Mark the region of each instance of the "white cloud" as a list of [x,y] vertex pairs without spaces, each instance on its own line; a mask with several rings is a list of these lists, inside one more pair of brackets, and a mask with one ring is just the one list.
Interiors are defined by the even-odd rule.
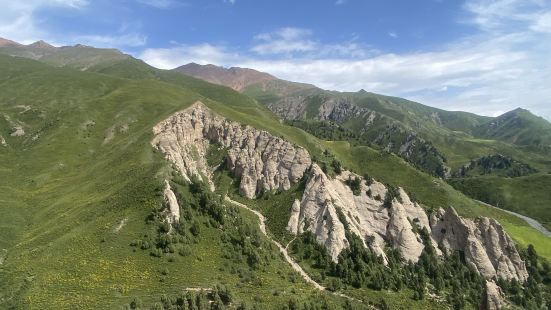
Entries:
[[[86,34],[54,33],[47,31],[47,27],[44,27],[45,21],[39,16],[37,16],[37,11],[44,8],[51,8],[75,10],[85,10],[90,3],[85,0],[37,0],[15,1],[0,0],[0,6],[2,9],[0,12],[0,36],[12,40],[25,44],[28,44],[40,40],[44,40],[56,45],[64,45],[80,43],[100,47],[135,47],[145,45],[147,37],[137,32],[128,32],[129,24],[122,24],[117,34]],[[171,0],[143,0],[152,2],[173,1]]]
[[335,5],[341,5],[346,3],[346,0],[337,0],[336,2],[335,0]]
[[262,33],[255,36],[257,43],[250,50],[261,55],[280,54],[288,54],[294,52],[308,52],[317,49],[317,43],[309,39],[312,33],[311,30],[291,27],[286,27],[270,33]]
[[173,1],[171,0],[138,0],[138,2],[146,5],[158,8],[167,8],[173,4]]
[[18,1],[0,0],[0,29],[0,36],[24,43],[30,43],[46,37],[46,33],[41,28],[34,14],[36,10],[46,7],[55,7],[73,9],[82,9],[88,5],[88,1],[82,0],[34,0]]
[[223,0],[224,3],[228,3],[233,5],[234,3],[235,5],[236,0]]
[[531,30],[538,32],[551,32],[551,16],[550,3],[546,0],[467,0],[463,6],[471,15],[469,21],[479,26],[481,30],[488,31],[503,32]]
[[195,62],[201,64],[218,64],[220,65],[236,63],[240,58],[237,54],[233,54],[225,50],[224,47],[203,43],[205,44],[191,45],[180,45],[170,48],[152,48],[144,50],[138,57],[142,59],[152,66],[165,69],[172,69],[190,62]]
[[309,29],[290,27],[285,27],[272,32],[261,33],[254,36],[251,51],[261,56],[269,56],[273,57],[284,56],[288,58],[299,56],[303,58],[307,58],[316,59],[330,57],[348,57],[357,58],[366,57],[379,52],[359,43],[357,36],[347,41],[336,43],[322,43],[312,39],[313,32]]
[[551,33],[551,11],[547,11],[547,12],[537,15],[532,25],[531,24],[531,29],[538,32]]
[[139,3],[160,9],[164,9],[171,8],[177,6],[187,6],[188,4],[189,3],[177,0],[137,0]]
[[115,35],[78,35],[70,38],[70,42],[66,42],[65,44],[69,43],[74,44],[80,43],[96,47],[100,47],[111,48],[115,46],[124,46],[133,47],[144,46],[147,41],[147,37],[138,33],[127,33],[129,34]]
[[389,32],[388,31],[388,35],[393,38],[398,38],[398,36],[396,32],[391,32],[393,31]]

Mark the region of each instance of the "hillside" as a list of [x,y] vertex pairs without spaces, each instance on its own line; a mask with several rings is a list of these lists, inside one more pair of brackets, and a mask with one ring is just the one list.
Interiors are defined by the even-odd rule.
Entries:
[[55,47],[43,41],[38,41],[28,45],[24,45],[0,38],[0,54],[29,58],[41,61],[59,67],[68,66],[84,70],[99,64],[114,63],[131,57],[115,49],[102,49],[78,44],[74,46],[69,46]]
[[[471,113],[448,111],[434,108],[401,98],[379,95],[362,90],[354,93],[327,91],[311,85],[291,82],[277,79],[248,86],[242,92],[256,99],[290,124],[325,140],[344,140],[356,145],[364,145],[383,151],[389,151],[403,158],[414,167],[435,176],[447,179],[464,166],[485,157],[500,154],[509,158],[513,158],[539,172],[543,178],[551,172],[551,163],[548,158],[551,150],[551,142],[548,138],[550,123],[526,110],[518,109],[495,118],[475,115]],[[537,207],[521,203],[517,200],[500,206],[528,216],[536,217],[540,214]],[[546,195],[539,186],[531,187],[527,185],[519,187],[509,187],[509,196],[523,196],[516,188],[529,188],[529,192],[533,192],[533,196],[542,197]],[[472,190],[464,186],[458,188],[472,196],[479,184],[487,184],[488,180],[479,180],[471,178],[468,183]],[[490,203],[497,201],[484,199],[489,196],[474,195],[473,197]],[[210,67],[203,66],[202,70],[209,71]],[[506,177],[508,172],[503,172],[501,176]],[[546,204],[544,199],[537,204]]]
[[476,136],[503,141],[521,146],[529,146],[547,148],[551,145],[551,124],[544,119],[533,114],[529,111],[524,109],[519,108],[508,112],[495,118],[490,121],[475,128],[474,133]]
[[[345,234],[351,250],[342,252],[342,263],[331,265],[326,258],[326,249],[305,234],[293,239],[291,254],[313,279],[350,298],[318,289],[302,279],[279,253],[271,238],[287,245],[292,239],[286,229],[294,199],[302,197],[306,191],[304,182],[316,178],[299,177],[283,190],[241,190],[262,182],[237,182],[236,173],[250,167],[241,148],[225,148],[226,139],[215,140],[215,133],[228,133],[246,130],[249,135],[269,136],[280,145],[305,148],[314,163],[326,168],[334,186],[348,182],[337,170],[348,170],[361,176],[363,187],[372,177],[384,197],[383,188],[403,187],[408,194],[400,194],[396,201],[410,199],[420,202],[415,210],[423,213],[452,205],[468,224],[478,215],[497,219],[520,248],[524,260],[527,245],[533,244],[541,257],[551,259],[551,241],[519,219],[471,200],[441,180],[414,168],[398,156],[366,145],[321,140],[296,127],[286,125],[262,104],[229,88],[215,85],[172,71],[159,70],[133,58],[98,58],[90,62],[86,51],[82,54],[61,56],[65,61],[47,64],[22,58],[0,55],[0,134],[5,144],[0,147],[0,178],[4,180],[0,225],[2,256],[0,294],[0,308],[118,308],[140,304],[153,306],[156,302],[176,304],[193,296],[202,302],[236,309],[242,303],[249,307],[276,309],[283,304],[310,309],[368,308],[389,306],[393,308],[439,308],[462,302],[470,308],[478,308],[479,294],[483,288],[482,277],[464,262],[448,260],[427,252],[425,258],[436,261],[434,275],[450,272],[470,276],[456,285],[452,278],[442,279],[442,299],[425,296],[425,280],[429,293],[437,282],[421,271],[424,258],[414,267],[404,268],[398,254],[389,254],[392,273],[376,275],[390,281],[384,286],[374,286],[378,278],[352,279],[350,268],[360,270],[387,270],[379,259],[355,237]],[[174,150],[185,150],[186,167],[205,162],[213,167],[232,158],[243,166],[232,171],[223,168],[213,171],[215,190],[212,194],[205,183],[187,182],[177,161],[173,162],[154,141],[159,124],[167,124],[167,133],[192,132],[172,130],[171,124],[191,125],[172,118],[193,106],[199,102],[222,119],[210,124],[229,124],[234,130],[210,130],[212,142],[198,140]],[[166,221],[166,179],[179,206],[180,220],[176,225]],[[264,214],[269,238],[263,234],[257,215],[222,200],[224,193]],[[262,84],[277,84],[282,91],[311,88],[268,80]],[[514,286],[506,296],[525,296],[525,302],[532,302],[525,289]],[[469,294],[456,300],[458,285],[469,286]],[[354,217],[344,214],[346,220],[335,218],[342,225],[355,221]],[[422,236],[410,223],[408,236]],[[254,193],[258,199],[244,198],[244,193]],[[235,143],[230,145],[265,145],[261,143]],[[373,198],[370,203],[379,206],[384,203]],[[422,281],[401,281],[401,277]],[[352,195],[347,186],[340,188]],[[398,211],[401,204],[392,201]],[[203,287],[205,292],[194,292]]]

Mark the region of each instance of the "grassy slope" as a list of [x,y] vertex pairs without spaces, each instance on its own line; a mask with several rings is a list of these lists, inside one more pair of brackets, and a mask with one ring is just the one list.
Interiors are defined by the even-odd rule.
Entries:
[[[167,83],[145,80],[131,80],[50,67],[31,61],[0,56],[0,110],[14,121],[21,121],[27,133],[24,137],[9,137],[9,123],[2,118],[0,130],[10,146],[0,150],[0,169],[3,194],[0,198],[0,232],[3,237],[0,246],[8,250],[8,259],[0,270],[2,281],[0,291],[7,305],[12,302],[33,308],[81,306],[86,307],[114,307],[128,302],[130,296],[154,297],[163,292],[190,286],[210,286],[216,281],[232,283],[236,276],[220,270],[216,246],[212,246],[219,236],[216,231],[207,229],[191,258],[183,258],[174,263],[152,258],[145,253],[132,253],[128,243],[143,231],[145,216],[161,203],[155,190],[159,180],[155,175],[165,175],[166,163],[150,148],[151,128],[158,121],[200,99],[223,116],[267,130],[307,147],[313,153],[320,152],[318,140],[299,130],[283,125],[265,108],[227,88],[169,74],[162,77]],[[290,295],[272,296],[271,290],[284,291],[291,283],[275,274],[277,270],[288,270],[288,265],[276,259],[260,276],[263,285],[246,285],[237,291],[238,297],[247,299],[256,296],[275,303]],[[369,152],[356,153],[355,157],[343,146],[326,144],[346,165],[361,173],[366,169],[376,177],[386,181],[398,170],[419,173],[396,161],[380,162],[379,175],[359,163],[370,165]],[[547,238],[534,242],[540,236],[532,230],[497,211],[493,211],[518,241],[535,243],[541,254],[551,258],[543,249],[550,249]],[[460,212],[471,215],[486,214],[490,211],[479,207],[450,189],[448,197],[429,190],[424,194],[417,188],[419,199],[446,204],[454,197],[461,205]],[[300,293],[306,296],[316,294],[308,286],[296,285]],[[159,270],[165,267],[174,272],[160,283]],[[396,177],[396,184],[412,185],[411,176]],[[117,234],[113,229],[125,217],[129,223]],[[17,105],[30,105],[32,110],[22,113]],[[205,277],[204,270],[215,271],[212,277]],[[430,184],[430,178],[426,175],[423,182]],[[31,139],[37,132],[40,136],[35,140]]]
[[[116,308],[130,301],[131,296],[138,296],[143,300],[158,299],[162,293],[174,293],[186,287],[211,287],[215,283],[222,282],[237,287],[238,277],[221,267],[220,231],[203,227],[200,242],[193,247],[193,255],[173,262],[151,257],[144,251],[133,253],[129,243],[147,230],[144,220],[151,210],[161,205],[157,189],[166,169],[166,162],[149,145],[152,126],[160,120],[200,99],[215,107],[215,103],[188,89],[160,82],[127,80],[63,69],[56,69],[31,61],[0,56],[0,110],[12,119],[23,122],[27,134],[23,137],[9,137],[4,123],[1,134],[5,137],[10,147],[0,149],[0,179],[3,192],[0,211],[1,247],[7,249],[7,259],[0,271],[0,307],[41,309],[48,308]],[[234,291],[238,300],[262,299],[272,305],[284,303],[290,296],[320,298],[319,293],[300,281],[294,284],[284,275],[292,269],[281,259],[275,259],[259,273],[254,283],[242,283]],[[32,109],[19,115],[19,104],[30,105]],[[117,233],[114,229],[125,218],[128,223]],[[169,277],[163,277],[159,271],[169,269]],[[342,301],[324,294],[332,303]],[[274,257],[278,257],[277,250],[273,249]],[[38,132],[39,139],[31,139]],[[294,292],[287,290],[292,285]]]
[[550,196],[549,191],[551,187],[551,175],[547,174],[539,174],[515,178],[501,178],[493,176],[487,176],[452,180],[451,184],[455,187],[463,191],[470,196],[489,203],[496,206],[519,213],[525,213],[529,216],[537,220],[551,230],[551,207],[549,203]]
[[[363,104],[382,112],[381,109],[392,110],[391,115],[397,115],[396,119],[404,121],[408,126],[424,120],[425,131],[431,133],[435,144],[451,159],[448,163],[454,169],[472,158],[487,154],[500,153],[516,158],[521,158],[533,166],[545,172],[551,165],[551,161],[548,156],[516,146],[514,147],[501,141],[477,139],[456,130],[471,131],[474,127],[489,121],[489,118],[462,112],[450,112],[433,108],[403,99],[364,92],[358,93],[345,93],[346,96],[357,96],[364,100]],[[505,213],[486,208],[469,199],[443,182],[416,170],[402,160],[396,157],[389,160],[380,157],[378,152],[367,147],[353,147],[353,153],[346,149],[339,148],[337,144],[327,143],[323,146],[328,148],[342,160],[352,164],[348,166],[362,174],[367,164],[370,170],[377,170],[379,179],[408,188],[426,204],[432,207],[454,205],[464,216],[475,216],[484,215],[502,219],[504,226],[511,228],[516,225],[520,225],[516,231],[519,235],[516,239],[527,245],[532,239],[535,245],[540,244],[539,248],[548,248],[547,239],[538,232],[527,226],[524,222]],[[213,97],[222,102],[230,98],[243,104],[228,109],[225,105],[215,104],[210,106],[226,116],[285,137],[296,143],[305,146],[313,155],[319,155],[320,149],[318,140],[300,130],[284,126],[262,105],[223,86],[216,86],[216,92],[211,87],[206,92],[201,90],[203,83],[196,79],[174,72],[159,70],[149,66],[140,61],[132,59],[102,68],[91,68],[107,74],[137,78],[158,79],[178,85],[186,84],[193,85],[198,91]],[[262,91],[255,85],[248,87],[244,93],[258,96],[264,93],[272,100],[286,91],[296,92],[302,94],[317,94],[320,90],[307,85],[276,80],[268,82],[269,87]],[[437,112],[446,127],[438,126],[432,121],[426,121],[433,112]],[[391,101],[391,105],[382,105],[382,100]],[[551,260],[551,249],[546,255]],[[273,89],[273,93],[264,91]]]
[[[546,182],[533,183],[547,180],[551,172],[551,154],[550,147],[542,147],[537,144],[549,143],[551,128],[549,123],[525,110],[515,110],[497,118],[492,118],[475,115],[470,113],[445,111],[400,98],[379,95],[362,91],[354,93],[329,92],[319,89],[307,89],[291,94],[291,97],[307,96],[314,94],[308,102],[306,119],[316,114],[320,104],[315,99],[319,96],[333,96],[337,98],[346,98],[361,106],[385,115],[385,119],[375,121],[369,129],[377,136],[379,130],[385,130],[388,121],[399,124],[405,128],[419,132],[424,138],[432,142],[447,160],[446,164],[454,171],[471,160],[494,154],[502,154],[529,164],[541,172],[538,176],[516,180],[513,186],[505,186],[514,182],[499,178],[471,179],[461,187],[462,191],[476,198],[485,198],[480,195],[471,195],[481,188],[494,191],[499,199],[483,201],[490,203],[500,200],[504,202],[500,206],[528,216],[536,217],[545,213],[544,220],[548,217],[547,206],[549,198]],[[259,85],[251,85],[244,91],[265,104],[273,103],[285,96],[278,93],[278,87],[264,88]],[[363,128],[365,120],[354,118],[342,125],[356,132]],[[500,119],[498,128],[491,129],[490,123]]]

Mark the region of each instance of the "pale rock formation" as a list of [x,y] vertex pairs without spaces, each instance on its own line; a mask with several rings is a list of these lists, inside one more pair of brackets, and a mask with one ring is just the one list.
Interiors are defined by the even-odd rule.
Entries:
[[15,125],[12,129],[12,133],[10,135],[14,137],[24,136],[25,134],[25,132],[22,126],[20,125]]
[[[325,245],[333,260],[337,261],[339,253],[348,246],[345,230],[346,226],[378,255],[382,256],[386,263],[384,248],[386,243],[399,250],[404,260],[416,262],[423,250],[425,245],[416,231],[425,228],[431,238],[431,243],[438,255],[442,254],[440,248],[448,252],[463,251],[467,260],[487,279],[499,277],[524,281],[528,278],[525,265],[518,253],[513,242],[496,220],[486,218],[470,219],[461,218],[453,208],[446,210],[440,209],[429,218],[426,213],[418,204],[414,203],[402,189],[398,189],[399,199],[394,199],[389,208],[385,208],[383,201],[378,201],[368,196],[366,191],[371,189],[372,197],[385,197],[387,190],[384,185],[375,181],[369,186],[362,179],[360,195],[355,196],[345,181],[358,176],[345,170],[334,179],[329,179],[317,165],[313,163],[300,205],[294,202],[287,230],[296,235],[307,231],[314,233],[318,242]],[[342,214],[340,219],[338,215],[339,209]]]
[[180,208],[176,197],[170,186],[169,182],[165,179],[165,188],[163,193],[164,195],[165,206],[166,206],[168,212],[167,217],[167,221],[172,224],[174,223],[178,223],[180,218]]
[[290,218],[288,222],[287,229],[289,231],[294,235],[298,234],[299,220],[300,216],[301,204],[299,200],[295,199],[291,209],[291,213]]
[[481,310],[498,310],[502,309],[506,305],[503,292],[499,286],[495,282],[491,281],[486,281],[485,291],[484,291],[480,307]]
[[7,147],[8,145],[6,141],[3,136],[0,135],[0,145],[5,146],[3,147]]
[[517,250],[513,241],[503,229],[501,225],[493,219],[485,218],[469,219],[460,217],[452,207],[446,210],[440,209],[431,216],[431,225],[433,229],[433,237],[442,248],[449,252],[458,250],[464,251],[466,260],[470,263],[485,277],[489,279],[497,277],[501,277],[507,279],[515,279],[521,281],[525,281],[528,276],[525,264],[522,260]]
[[[214,144],[227,150],[226,166],[239,180],[240,193],[251,199],[264,190],[286,190],[299,181],[311,166],[302,199],[294,201],[287,228],[293,235],[309,231],[315,235],[318,242],[326,247],[332,259],[337,262],[339,253],[349,245],[345,227],[360,238],[366,247],[370,248],[386,262],[384,249],[388,244],[399,250],[404,260],[416,262],[425,247],[417,231],[424,228],[428,231],[437,254],[442,255],[440,249],[448,251],[463,251],[467,260],[487,279],[499,277],[523,281],[527,279],[526,267],[519,255],[512,240],[495,220],[486,218],[470,219],[461,218],[453,208],[436,210],[430,218],[419,205],[413,202],[402,189],[398,189],[399,199],[393,199],[389,206],[385,208],[383,200],[373,198],[379,196],[384,199],[388,190],[382,183],[374,181],[368,184],[361,179],[360,194],[355,196],[345,181],[359,176],[345,170],[333,179],[327,177],[317,164],[313,164],[306,150],[268,133],[230,121],[213,113],[199,101],[189,108],[174,114],[154,127],[154,138],[151,143],[175,166],[188,181],[194,176],[211,184],[212,167],[208,165],[205,158],[209,147]],[[167,183],[165,190],[165,198],[172,223],[179,219],[179,208],[174,194]]]
[[[410,201],[405,192],[400,191],[403,203],[395,199],[390,208],[384,208],[383,202],[372,198],[377,196],[385,197],[387,189],[383,184],[374,181],[369,187],[362,179],[360,195],[356,196],[345,182],[349,178],[355,178],[355,174],[345,171],[332,180],[325,175],[319,166],[313,164],[300,205],[294,204],[291,213],[291,218],[288,224],[288,230],[293,234],[301,233],[307,230],[313,232],[320,243],[325,245],[333,260],[336,261],[340,252],[349,245],[345,235],[345,227],[338,216],[337,210],[341,211],[351,232],[355,234],[378,255],[382,256],[386,260],[384,250],[385,242],[389,242],[394,246],[399,249],[405,259],[416,262],[424,247],[419,237],[413,231],[411,222],[416,222],[418,226],[430,228],[428,219],[421,207]],[[367,194],[367,189],[371,190],[371,198]]]
[[155,136],[151,143],[156,148],[163,152],[166,158],[174,164],[186,180],[190,180],[194,176],[213,185],[210,179],[212,168],[208,166],[205,158],[210,144],[214,143],[227,150],[227,165],[229,169],[240,181],[240,192],[244,197],[253,198],[263,191],[286,190],[299,181],[311,164],[311,159],[308,152],[303,148],[290,143],[265,131],[262,131],[230,121],[213,113],[203,103],[197,102],[188,109],[174,114],[154,127]]

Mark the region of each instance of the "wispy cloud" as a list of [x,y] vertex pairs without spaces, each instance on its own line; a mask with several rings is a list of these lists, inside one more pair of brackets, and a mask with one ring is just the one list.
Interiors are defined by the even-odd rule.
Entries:
[[195,62],[201,64],[218,64],[222,65],[227,64],[237,63],[241,57],[236,53],[231,53],[222,46],[213,45],[206,43],[202,44],[192,45],[179,45],[169,48],[150,48],[143,51],[139,56],[139,58],[156,67],[166,69],[171,69],[190,62]]
[[306,52],[314,50],[317,48],[317,43],[309,39],[312,33],[309,29],[296,28],[292,27],[285,27],[287,28],[282,28],[270,33],[262,33],[255,36],[256,43],[250,50],[261,55],[278,54],[287,54],[295,52]]
[[398,38],[398,36],[396,32],[391,32],[393,31],[389,32],[388,31],[388,36],[392,37],[393,38]]
[[139,3],[156,8],[160,9],[164,9],[176,7],[187,6],[188,4],[187,2],[176,0],[137,0]]
[[[123,23],[115,33],[89,33],[85,34],[65,32],[63,33],[51,32],[43,25],[44,21],[43,17],[36,15],[38,11],[44,8],[54,8],[72,10],[86,10],[91,2],[84,0],[42,0],[12,1],[0,0],[0,6],[3,8],[0,12],[0,36],[26,44],[39,40],[45,40],[55,45],[67,45],[79,43],[100,47],[115,47],[119,48],[144,46],[147,41],[147,37],[137,31],[130,29],[136,26]],[[143,0],[145,1],[156,2],[171,1],[173,0]]]
[[548,1],[544,0],[467,0],[463,7],[472,15],[468,21],[477,25],[481,30],[497,32],[516,32],[530,30],[538,32],[551,32],[551,9]]
[[0,0],[0,7],[3,7],[0,11],[0,36],[4,37],[24,43],[29,43],[46,37],[47,34],[41,28],[34,15],[36,10],[46,7],[55,7],[71,9],[75,10],[84,8],[88,5],[88,1],[84,0],[38,0],[18,1]]
[[96,47],[104,47],[108,48],[116,46],[138,47],[143,46],[147,43],[147,37],[141,34],[137,33],[127,33],[129,34],[115,35],[77,35],[70,38],[68,43],[75,44],[80,43]]
[[313,31],[309,29],[292,27],[284,27],[271,32],[257,34],[253,39],[253,45],[249,50],[261,56],[294,58],[297,57],[316,59],[327,57],[347,57],[358,58],[365,57],[376,54],[378,51],[369,48],[369,47],[359,43],[356,37],[346,41],[335,43],[324,43],[313,39]]
[[335,5],[341,5],[346,3],[346,0],[336,0],[335,3]]

